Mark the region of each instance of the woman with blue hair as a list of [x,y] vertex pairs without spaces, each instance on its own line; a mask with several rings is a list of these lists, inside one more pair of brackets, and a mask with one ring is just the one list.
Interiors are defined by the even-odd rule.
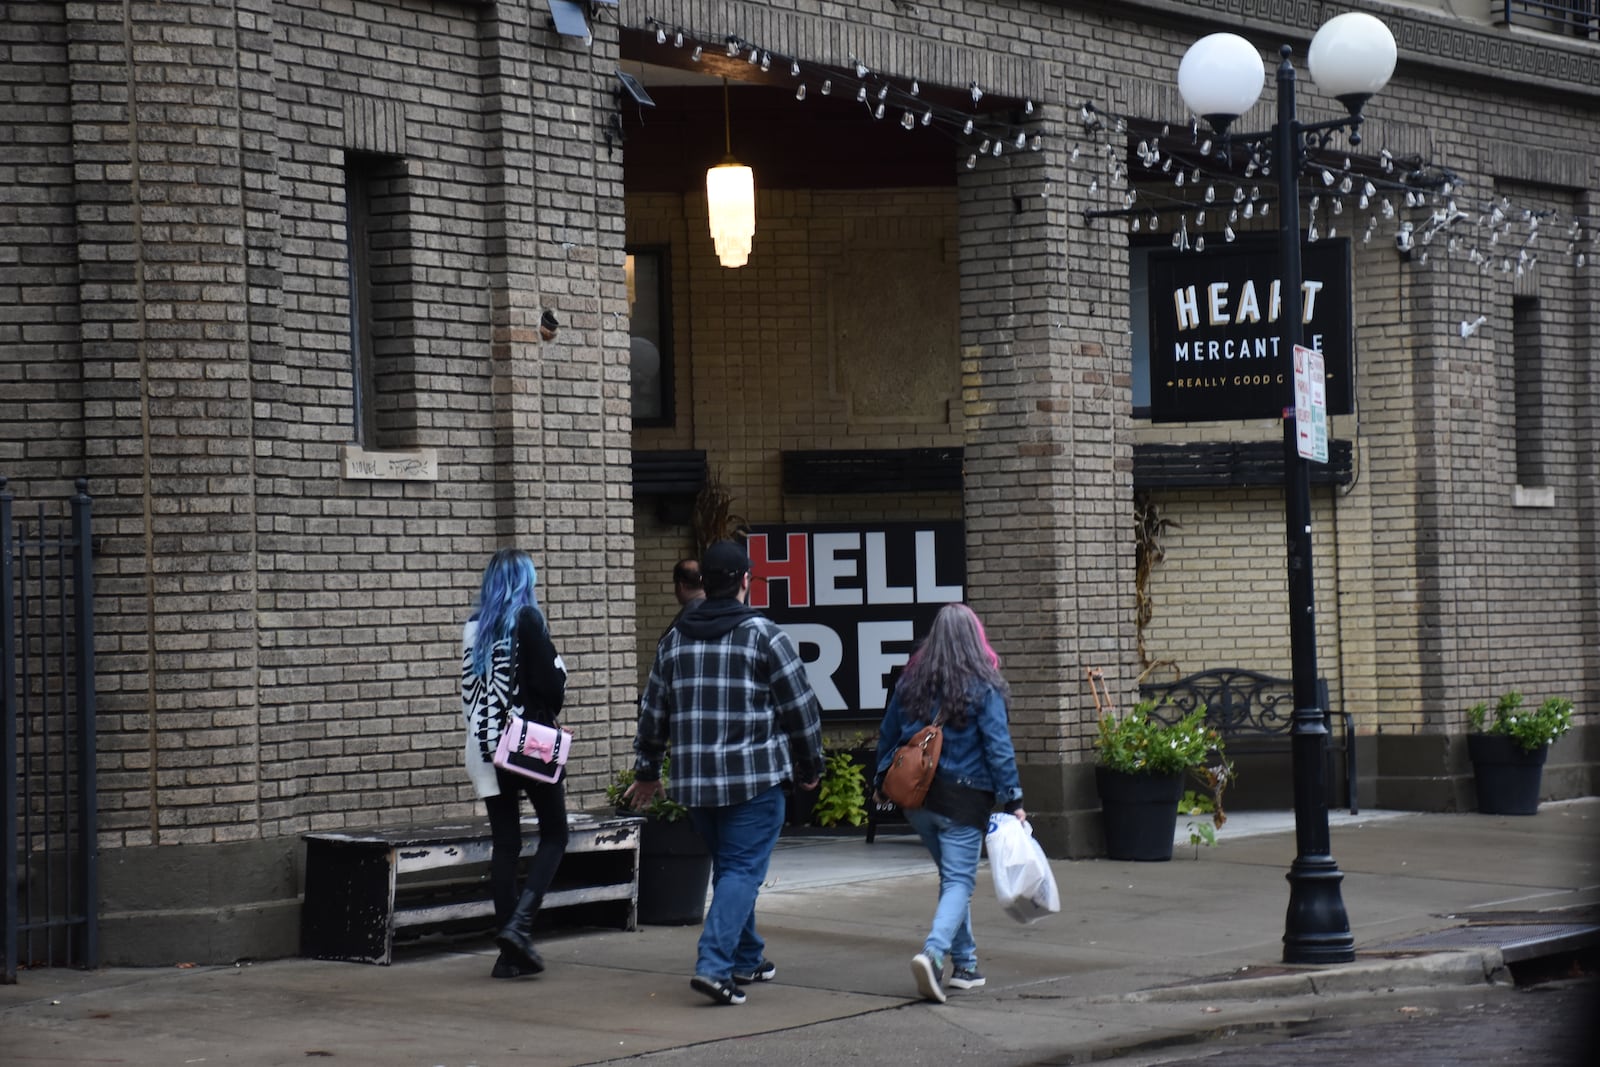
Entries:
[[[568,831],[563,786],[509,774],[495,767],[492,760],[510,713],[554,727],[564,699],[566,668],[555,648],[535,594],[537,571],[531,556],[521,549],[497,550],[484,571],[477,605],[463,632],[462,681],[466,770],[478,796],[484,800],[492,833],[490,880],[501,953],[491,972],[494,978],[513,978],[542,972],[544,962],[531,940],[531,925],[567,846]],[[519,793],[526,794],[539,821],[539,840],[519,897],[516,888],[516,871],[522,848]]]

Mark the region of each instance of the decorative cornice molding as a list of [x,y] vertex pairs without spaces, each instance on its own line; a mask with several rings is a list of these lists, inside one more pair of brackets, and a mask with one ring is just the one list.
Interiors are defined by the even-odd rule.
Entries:
[[1142,8],[1181,21],[1212,23],[1235,30],[1245,25],[1263,32],[1278,31],[1292,40],[1307,41],[1323,20],[1354,5],[1380,15],[1394,33],[1402,61],[1438,68],[1478,80],[1486,77],[1586,96],[1600,96],[1600,47],[1552,34],[1519,30],[1510,26],[1468,22],[1414,9],[1378,3],[1332,5],[1315,0],[1106,0],[1097,6],[1125,17]]

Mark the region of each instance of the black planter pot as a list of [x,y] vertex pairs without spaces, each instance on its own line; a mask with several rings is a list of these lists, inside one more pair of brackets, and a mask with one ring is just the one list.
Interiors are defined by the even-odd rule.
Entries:
[[786,795],[786,825],[797,828],[810,826],[817,797],[817,789],[805,790],[793,785]]
[[708,849],[687,818],[676,821],[647,820],[641,828],[638,909],[638,922],[651,925],[690,925],[703,923],[712,864]]
[[1467,738],[1469,755],[1473,763],[1479,813],[1485,814],[1532,815],[1537,813],[1543,769],[1548,753],[1548,744],[1530,752],[1525,750],[1511,738],[1501,734],[1469,734]]
[[1166,861],[1172,858],[1179,800],[1182,794],[1183,776],[1181,772],[1168,775],[1130,774],[1096,766],[1096,783],[1102,806],[1107,854],[1111,859],[1141,861]]

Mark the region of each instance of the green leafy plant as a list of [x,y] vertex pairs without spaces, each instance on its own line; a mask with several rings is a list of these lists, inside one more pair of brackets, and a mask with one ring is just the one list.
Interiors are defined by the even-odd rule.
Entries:
[[[663,759],[660,777],[661,788],[652,799],[649,805],[635,813],[662,821],[675,822],[685,818],[688,808],[668,795],[668,774],[670,759]],[[633,811],[624,797],[625,790],[635,781],[635,770],[630,767],[617,771],[611,783],[605,787],[605,796],[618,810]]]
[[1219,749],[1213,753],[1215,760],[1201,767],[1190,768],[1189,773],[1204,787],[1204,791],[1186,790],[1180,800],[1179,812],[1191,816],[1211,815],[1209,820],[1194,818],[1187,823],[1189,842],[1195,849],[1197,859],[1199,845],[1213,846],[1216,842],[1216,832],[1228,819],[1222,808],[1223,792],[1234,776],[1233,767]]
[[1223,743],[1219,733],[1205,724],[1205,709],[1202,705],[1170,726],[1151,715],[1157,705],[1145,700],[1121,717],[1111,710],[1101,716],[1095,749],[1099,763],[1112,770],[1134,774],[1170,774],[1205,766],[1211,753],[1222,754]]
[[1186,791],[1179,803],[1179,812],[1192,816],[1210,815],[1210,819],[1192,819],[1188,824],[1189,842],[1194,847],[1215,845],[1216,832],[1228,818],[1222,808],[1222,794],[1233,777],[1233,767],[1226,756],[1224,744],[1218,731],[1206,725],[1203,705],[1170,725],[1152,715],[1157,705],[1144,700],[1122,717],[1107,711],[1100,719],[1095,749],[1099,762],[1111,770],[1133,774],[1158,774],[1189,773],[1199,788]]
[[819,826],[827,827],[845,824],[860,827],[867,819],[865,768],[855,760],[848,749],[825,752],[824,767],[817,789],[817,798],[812,812],[813,821]]
[[1549,697],[1533,710],[1524,708],[1524,695],[1519,690],[1510,690],[1501,696],[1495,706],[1491,720],[1489,706],[1484,702],[1476,703],[1467,709],[1468,722],[1474,732],[1506,735],[1526,751],[1535,751],[1542,746],[1553,742],[1572,728],[1573,701],[1567,698]]
[[1209,847],[1216,843],[1216,836],[1215,829],[1211,823],[1203,820],[1190,820],[1187,824],[1189,844],[1195,848],[1195,854],[1197,859],[1199,846],[1203,844]]

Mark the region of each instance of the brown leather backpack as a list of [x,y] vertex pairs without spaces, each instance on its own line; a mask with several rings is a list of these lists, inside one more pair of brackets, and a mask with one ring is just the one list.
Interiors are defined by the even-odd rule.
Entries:
[[942,715],[932,723],[918,731],[908,742],[897,749],[883,779],[881,791],[885,797],[903,809],[916,809],[922,806],[933,780],[942,748]]

